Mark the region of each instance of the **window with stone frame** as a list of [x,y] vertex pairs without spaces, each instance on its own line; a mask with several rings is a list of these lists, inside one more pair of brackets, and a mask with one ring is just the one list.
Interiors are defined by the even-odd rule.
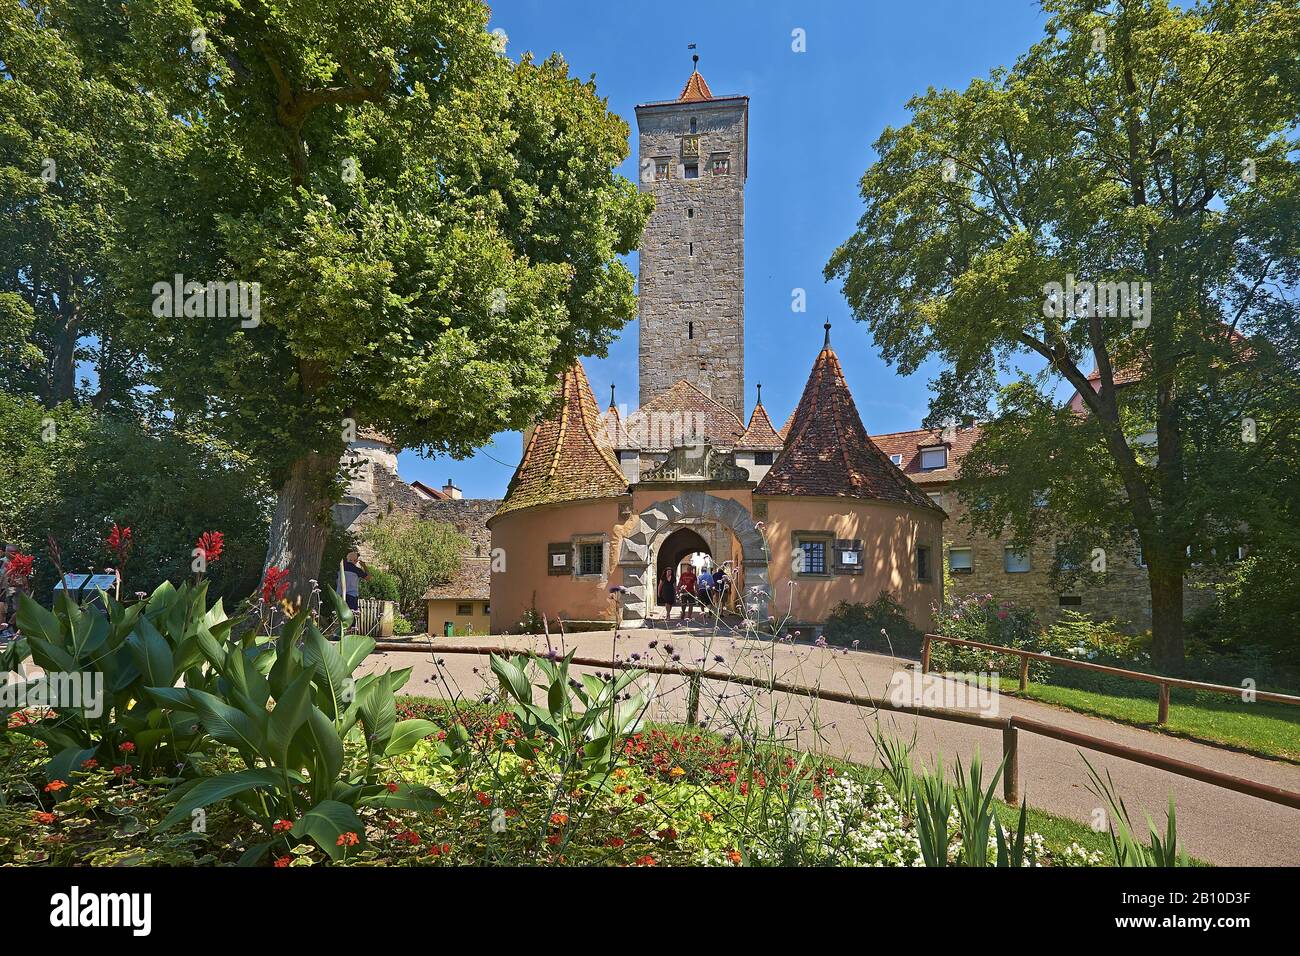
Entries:
[[577,565],[576,574],[581,577],[600,576],[604,571],[604,540],[577,541]]
[[694,162],[684,164],[684,179],[699,179],[699,164]]
[[658,157],[654,159],[655,180],[667,180],[671,178],[672,164],[671,157]]
[[830,574],[828,562],[833,541],[833,536],[825,534],[811,533],[797,533],[795,539],[795,551],[793,557],[795,564],[793,571],[796,576],[811,576],[824,577]]
[[728,154],[714,154],[710,161],[712,175],[726,175],[730,173],[730,158]]
[[1026,573],[1032,570],[1030,554],[1026,551],[1019,551],[1011,547],[1004,547],[1004,569],[1006,573]]
[[932,580],[933,576],[933,571],[931,559],[931,547],[924,545],[918,545],[916,549],[916,576],[918,581],[923,582],[928,582]]

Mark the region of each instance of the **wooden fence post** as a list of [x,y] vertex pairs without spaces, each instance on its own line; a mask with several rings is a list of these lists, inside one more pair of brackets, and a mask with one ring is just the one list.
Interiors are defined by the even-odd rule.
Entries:
[[1159,686],[1160,693],[1159,694],[1158,717],[1157,723],[1160,725],[1167,723],[1170,700],[1170,685],[1162,682]]
[[1004,755],[1003,788],[1004,800],[1008,803],[1014,805],[1018,803],[1020,798],[1019,773],[1018,730],[1013,726],[1009,725],[1002,730]]
[[923,642],[921,652],[921,672],[923,675],[929,672],[931,646],[931,641],[929,633],[923,636]]
[[688,677],[687,725],[693,726],[698,723],[699,702],[701,678],[699,671],[695,671]]
[[1029,664],[1029,658],[1022,655],[1021,657],[1019,679],[1019,689],[1022,693],[1027,691]]

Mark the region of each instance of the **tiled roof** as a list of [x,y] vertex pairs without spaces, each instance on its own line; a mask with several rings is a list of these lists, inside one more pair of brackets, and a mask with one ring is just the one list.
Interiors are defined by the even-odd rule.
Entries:
[[795,415],[793,410],[778,433],[783,441],[788,439],[791,427],[793,423]]
[[[877,447],[887,456],[897,454],[902,456],[901,471],[918,484],[925,485],[946,483],[954,480],[958,477],[961,461],[978,439],[981,433],[980,426],[976,426],[954,430],[949,436],[950,441],[945,442],[942,429],[919,429],[871,436]],[[922,470],[920,448],[944,444],[948,448],[946,468]]]
[[744,433],[736,444],[737,448],[749,450],[767,450],[778,451],[784,446],[781,437],[777,434],[763,405],[759,401],[753,410],[749,424]]
[[652,398],[627,417],[626,430],[629,440],[641,448],[672,448],[703,437],[716,448],[734,448],[745,431],[744,425],[734,413],[685,380],[679,380],[675,384]]
[[688,79],[679,98],[679,102],[691,102],[709,100],[713,98],[711,91],[701,74],[696,69]]
[[893,501],[936,510],[936,506],[873,443],[861,421],[836,355],[829,345],[829,330],[826,344],[817,357],[790,427],[787,443],[770,470],[759,483],[755,492],[760,495],[835,496]]
[[537,505],[573,500],[623,495],[629,486],[611,451],[589,383],[579,361],[561,375],[556,404],[548,415],[535,426],[497,514]]
[[390,438],[374,428],[367,426],[361,426],[357,431],[357,439],[371,441],[390,447],[397,448],[396,443]]
[[449,582],[432,586],[424,595],[424,599],[451,599],[467,601],[488,601],[490,591],[490,559],[464,559]]

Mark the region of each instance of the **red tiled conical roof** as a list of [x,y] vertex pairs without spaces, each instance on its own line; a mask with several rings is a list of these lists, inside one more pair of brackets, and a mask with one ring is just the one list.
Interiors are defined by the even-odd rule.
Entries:
[[930,509],[937,506],[881,452],[869,437],[856,408],[837,357],[830,347],[828,331],[826,344],[817,357],[792,420],[784,449],[756,488],[756,494],[783,496],[837,496],[893,501]]
[[692,102],[708,100],[713,98],[710,88],[697,68],[690,76],[679,98],[679,102]]
[[736,448],[748,450],[779,451],[783,446],[782,438],[776,432],[761,401],[756,404],[745,432],[736,443]]
[[556,406],[534,429],[497,514],[541,504],[625,494],[629,486],[610,449],[610,443],[587,378],[579,361],[561,375]]

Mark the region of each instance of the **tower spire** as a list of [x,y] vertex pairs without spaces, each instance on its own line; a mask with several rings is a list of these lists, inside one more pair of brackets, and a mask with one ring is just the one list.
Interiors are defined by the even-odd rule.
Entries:
[[824,349],[828,349],[831,347],[830,334],[831,324],[828,317],[824,325],[825,334],[824,343]]
[[761,382],[757,384],[757,396],[756,405],[761,405],[761,389],[762,387]]
[[610,389],[611,395],[610,399],[610,403],[609,407],[612,409],[616,407],[615,398],[615,384],[611,382]]

